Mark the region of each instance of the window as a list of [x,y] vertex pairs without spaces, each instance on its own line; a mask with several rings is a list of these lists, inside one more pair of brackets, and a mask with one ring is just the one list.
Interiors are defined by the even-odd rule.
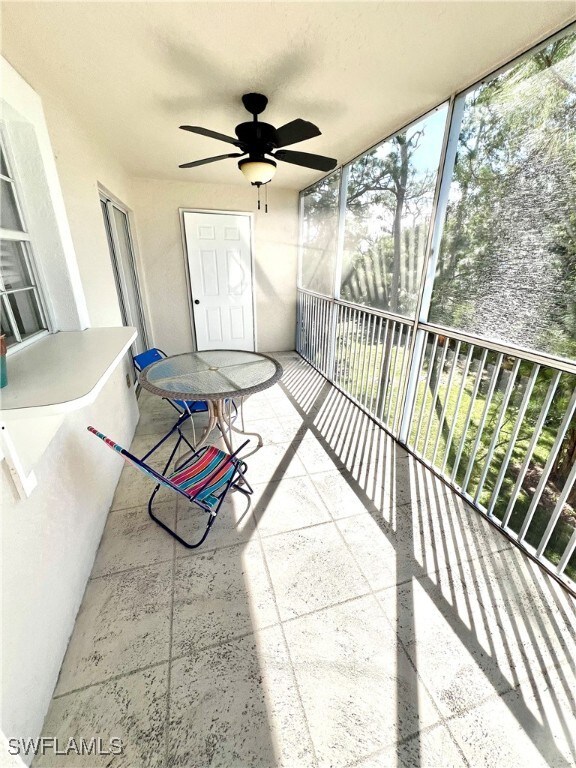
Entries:
[[360,157],[350,165],[347,189],[344,249],[341,283],[341,297],[345,300],[409,317],[414,317],[430,224],[447,111],[445,104],[429,115]]
[[562,357],[576,358],[576,32],[555,40],[457,99],[455,113],[462,113],[455,160],[429,315],[430,321],[478,336]]
[[326,295],[333,296],[338,233],[338,215],[340,176],[340,171],[338,170],[313,186],[302,194],[302,238],[301,287]]
[[8,162],[5,146],[0,145],[0,320],[1,332],[6,335],[6,344],[12,348],[47,331],[48,325],[43,308],[33,265],[30,237],[27,232],[19,203],[15,181]]

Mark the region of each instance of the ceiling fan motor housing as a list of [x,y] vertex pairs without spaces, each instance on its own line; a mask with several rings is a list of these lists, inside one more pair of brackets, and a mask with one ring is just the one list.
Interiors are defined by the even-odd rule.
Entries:
[[272,125],[262,122],[245,122],[236,126],[235,131],[240,143],[246,146],[246,150],[251,153],[254,151],[261,153],[270,152],[278,146],[278,138],[276,129]]

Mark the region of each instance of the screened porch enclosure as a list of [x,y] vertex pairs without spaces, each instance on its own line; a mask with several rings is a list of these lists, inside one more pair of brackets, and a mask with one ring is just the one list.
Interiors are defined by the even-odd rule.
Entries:
[[301,231],[297,334],[298,352],[478,510],[568,586],[576,590],[576,152],[576,29],[574,25],[450,100],[301,193]]

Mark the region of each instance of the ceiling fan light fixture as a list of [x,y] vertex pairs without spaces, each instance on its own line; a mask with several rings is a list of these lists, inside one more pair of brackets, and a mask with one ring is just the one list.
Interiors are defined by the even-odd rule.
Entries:
[[239,161],[238,166],[243,174],[251,184],[259,185],[269,183],[274,176],[276,171],[276,163],[272,160],[266,158],[255,160],[248,158],[243,160]]

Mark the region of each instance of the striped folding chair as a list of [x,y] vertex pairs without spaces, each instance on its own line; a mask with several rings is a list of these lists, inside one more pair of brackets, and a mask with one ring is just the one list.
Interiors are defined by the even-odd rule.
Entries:
[[[178,441],[162,473],[158,472],[93,427],[88,425],[88,430],[102,440],[113,450],[155,482],[155,486],[148,502],[148,511],[151,518],[165,530],[187,548],[195,548],[201,545],[207,537],[228,492],[234,489],[249,497],[253,492],[245,477],[247,466],[237,455],[250,441],[246,441],[232,454],[228,454],[214,446],[205,446],[186,458],[184,463],[176,467],[174,472],[166,474],[178,446]],[[206,527],[200,539],[195,544],[185,540],[155,515],[153,509],[153,501],[161,486],[171,489],[208,514]]]

